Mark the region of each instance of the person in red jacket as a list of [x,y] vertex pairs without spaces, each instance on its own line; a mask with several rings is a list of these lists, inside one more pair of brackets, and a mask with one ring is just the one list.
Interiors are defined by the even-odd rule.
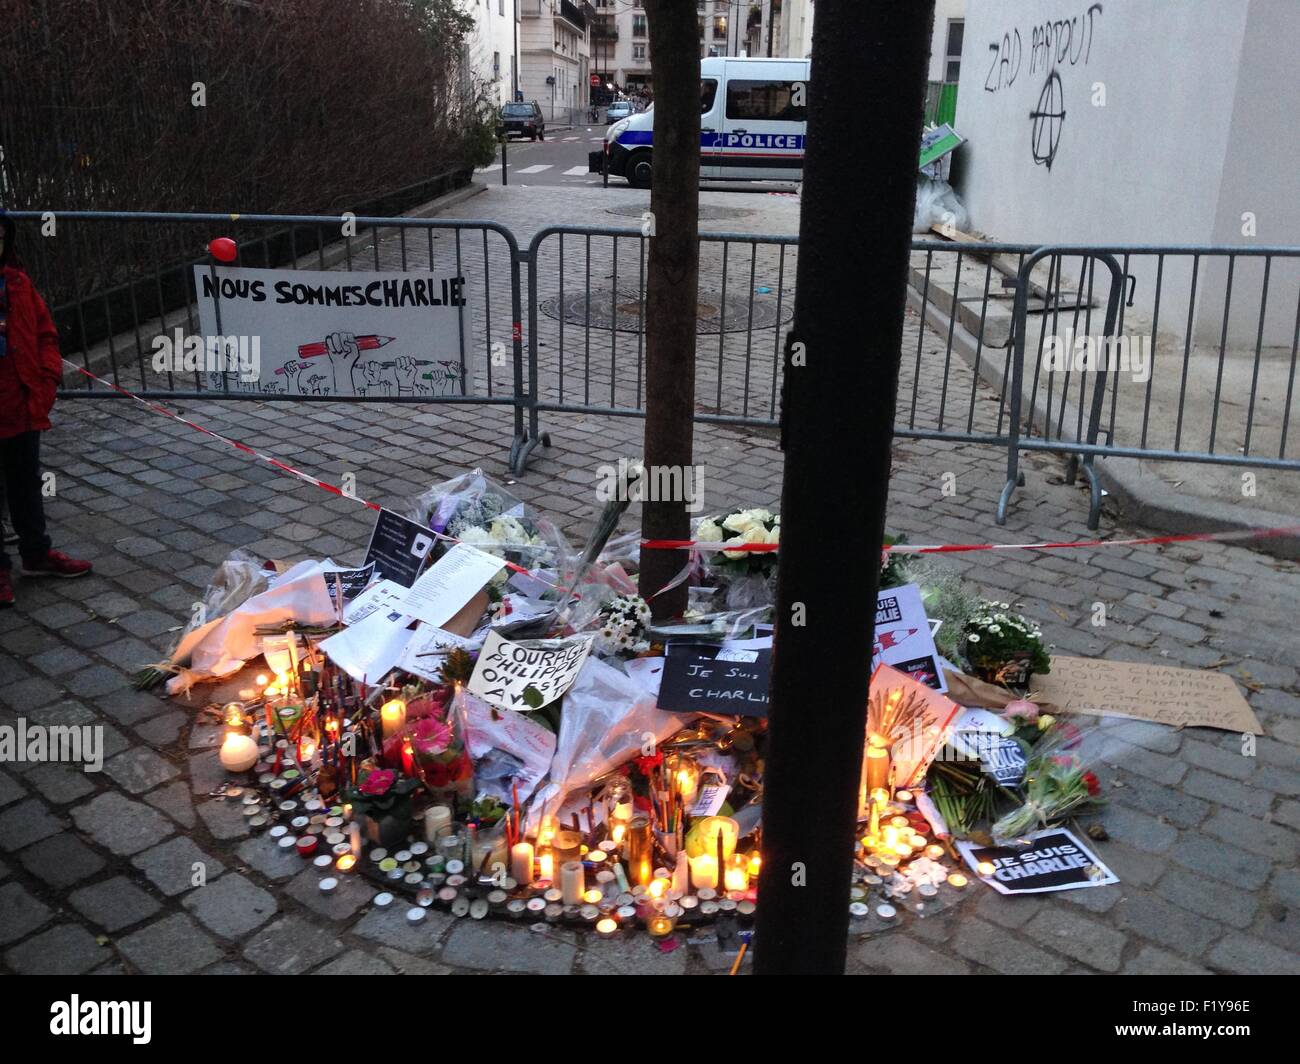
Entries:
[[[12,218],[0,213],[0,473],[11,523],[17,536],[23,574],[28,577],[80,577],[91,571],[92,566],[53,549],[46,532],[39,458],[41,433],[51,427],[49,416],[63,371],[56,330],[46,305],[22,268],[14,247],[15,229]],[[0,542],[0,609],[14,605],[10,560]]]

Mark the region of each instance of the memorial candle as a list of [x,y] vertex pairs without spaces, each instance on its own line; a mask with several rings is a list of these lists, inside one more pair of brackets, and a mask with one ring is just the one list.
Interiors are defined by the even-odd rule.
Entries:
[[718,885],[718,867],[716,857],[706,853],[689,859],[691,881],[696,890],[705,889],[716,889]]
[[583,865],[580,861],[574,860],[563,863],[560,870],[562,899],[564,905],[578,905],[582,904],[585,887],[585,881]]
[[530,886],[533,882],[534,854],[534,849],[531,843],[522,841],[514,845],[511,852],[511,877],[522,887]]
[[866,786],[869,793],[888,787],[888,783],[890,763],[889,752],[884,738],[874,733],[870,736],[866,754]]

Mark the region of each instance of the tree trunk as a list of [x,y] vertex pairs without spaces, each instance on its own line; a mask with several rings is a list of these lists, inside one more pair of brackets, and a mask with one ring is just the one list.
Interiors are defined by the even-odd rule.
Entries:
[[844,971],[850,886],[880,554],[883,538],[924,90],[934,4],[821,0],[815,22],[794,325],[786,347],[781,424],[785,456],[776,636],[763,807],[764,828],[755,961],[757,973],[820,974]]
[[[655,472],[678,469],[680,477],[660,481],[685,485],[692,465],[698,263],[698,219],[700,138],[699,44],[696,6],[681,0],[646,0],[654,93],[653,181],[650,206],[653,228],[649,241],[646,302],[646,406],[644,458],[647,479],[655,483]],[[674,578],[689,559],[681,550],[642,550],[639,588],[657,619],[682,614],[688,601],[686,583],[651,599]],[[642,533],[646,539],[688,539],[690,528],[685,498],[643,502]]]

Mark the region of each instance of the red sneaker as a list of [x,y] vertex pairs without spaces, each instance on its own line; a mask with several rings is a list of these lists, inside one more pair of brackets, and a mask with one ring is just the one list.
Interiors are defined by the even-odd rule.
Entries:
[[74,559],[59,551],[51,550],[44,557],[37,559],[24,558],[22,564],[24,577],[36,577],[55,576],[63,578],[73,578],[85,575],[92,570],[92,563]]
[[6,569],[0,569],[0,609],[9,608],[14,606],[15,599],[12,584],[10,570]]

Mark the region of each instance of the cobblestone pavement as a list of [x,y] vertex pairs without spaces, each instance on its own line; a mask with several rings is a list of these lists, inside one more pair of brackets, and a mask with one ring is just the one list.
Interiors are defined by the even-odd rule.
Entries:
[[[215,566],[236,546],[275,558],[359,558],[371,529],[368,511],[291,479],[128,402],[64,401],[46,441],[46,465],[58,475],[49,513],[60,547],[96,560],[89,580],[18,583],[19,608],[0,614],[0,723],[97,724],[105,729],[105,771],[17,763],[0,766],[0,965],[7,972],[586,972],[702,973],[724,969],[730,958],[709,940],[661,954],[642,935],[607,944],[572,932],[460,921],[435,912],[413,930],[402,906],[377,910],[360,884],[325,899],[313,871],[246,832],[238,807],[208,794],[221,781],[212,729],[192,725],[196,706],[132,690],[130,674],[165,653]],[[1300,875],[1295,871],[1300,814],[1300,688],[1294,652],[1300,567],[1237,547],[1200,545],[956,556],[950,564],[1038,620],[1061,652],[1223,670],[1242,684],[1267,733],[1245,757],[1240,736],[1112,719],[1083,720],[1109,803],[1101,817],[1111,839],[1096,846],[1120,885],[1009,900],[973,884],[958,904],[851,940],[851,972],[1052,973],[1291,972],[1300,970]],[[640,421],[571,414],[544,416],[553,442],[518,479],[504,468],[512,421],[508,408],[283,405],[184,403],[186,415],[331,480],[353,471],[359,496],[390,503],[477,464],[581,538],[595,509],[596,466],[640,453]],[[1034,454],[1005,529],[994,525],[991,511],[1003,478],[995,452],[907,439],[896,444],[888,527],[917,541],[962,542],[1084,537],[1085,492],[1063,482],[1059,461]],[[783,460],[772,432],[699,426],[707,509],[778,502]],[[476,196],[456,212],[517,225],[595,219],[591,207],[633,201],[634,192],[593,190],[579,202],[559,189]],[[943,342],[908,319],[904,361],[943,359]],[[756,230],[793,230],[796,203],[772,197],[752,219]],[[993,397],[953,366],[955,393],[997,407]],[[763,197],[723,194],[706,202],[750,208]],[[1107,512],[1102,534],[1141,532]],[[936,417],[942,401],[924,391],[917,416]],[[1095,601],[1108,606],[1105,627],[1091,624]],[[206,869],[207,886],[191,887],[196,861]],[[945,472],[955,474],[956,496],[944,495]]]

